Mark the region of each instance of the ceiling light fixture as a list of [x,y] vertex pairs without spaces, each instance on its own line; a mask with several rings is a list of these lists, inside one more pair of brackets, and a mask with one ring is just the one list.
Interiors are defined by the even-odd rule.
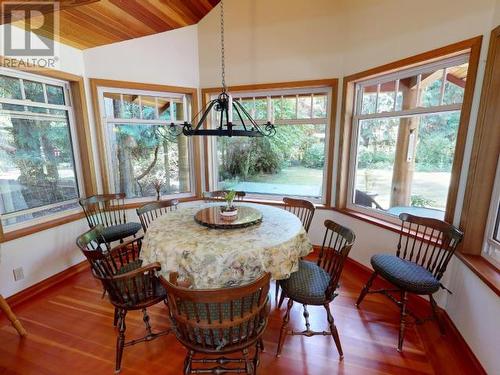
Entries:
[[[186,121],[181,125],[176,125],[172,123],[168,128],[168,132],[172,136],[183,134],[187,136],[240,136],[255,137],[272,136],[276,134],[276,128],[271,122],[271,108],[268,104],[268,121],[262,126],[258,125],[257,123],[243,106],[240,101],[234,100],[231,95],[227,90],[225,79],[224,29],[224,13],[223,0],[221,0],[220,5],[221,50],[221,67],[222,91],[217,98],[210,101],[206,105],[195,117],[195,120],[202,113],[196,126]],[[203,126],[212,109],[220,113],[218,127],[214,128]],[[178,131],[181,126],[182,132]],[[237,121],[233,122],[234,118]]]

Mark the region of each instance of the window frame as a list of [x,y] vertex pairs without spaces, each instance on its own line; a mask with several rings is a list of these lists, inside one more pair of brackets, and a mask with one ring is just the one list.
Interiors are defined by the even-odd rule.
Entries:
[[[333,151],[333,143],[335,127],[337,100],[338,79],[329,79],[260,84],[250,85],[232,86],[227,88],[228,93],[238,93],[237,97],[241,95],[249,97],[259,97],[269,95],[280,95],[288,90],[294,94],[323,92],[327,94],[328,103],[327,106],[327,117],[325,123],[325,165],[323,171],[323,176],[322,195],[321,200],[305,197],[303,198],[309,199],[319,206],[330,207],[331,203],[331,195],[334,158]],[[217,190],[218,176],[217,156],[214,153],[216,145],[215,137],[205,137],[204,141],[205,177],[205,190],[210,191]],[[245,200],[260,202],[272,202],[277,203],[281,202],[285,195],[275,194],[266,194],[252,193],[246,195]],[[202,106],[204,107],[212,98],[220,93],[220,88],[204,88],[202,91]],[[211,123],[210,115],[207,120],[207,124]]]
[[[449,113],[458,111],[462,112],[463,104],[440,104],[436,106],[428,107],[417,106],[416,108],[379,112],[378,113],[376,108],[374,113],[366,114],[361,114],[362,95],[360,95],[363,88],[371,86],[375,84],[385,83],[405,78],[411,76],[417,76],[426,72],[445,69],[446,67],[468,63],[470,59],[470,52],[468,52],[441,59],[434,62],[420,64],[417,66],[407,69],[401,69],[395,72],[379,75],[375,78],[363,80],[359,80],[354,83],[354,112],[352,117],[350,150],[347,195],[346,208],[353,211],[358,211],[366,215],[371,216],[396,224],[400,224],[399,218],[383,212],[379,210],[359,205],[352,202],[352,197],[354,196],[355,182],[356,177],[358,137],[360,124],[363,120],[396,118],[408,118],[427,115]],[[458,131],[457,133],[457,144],[458,142]]]
[[492,257],[490,254],[491,250],[500,252],[500,239],[494,239],[495,232],[499,231],[500,221],[500,157],[499,155],[493,189],[491,197],[490,207],[486,224],[485,236],[481,255],[489,262],[493,264],[498,269],[500,269],[500,262]]
[[348,204],[350,197],[349,193],[350,181],[352,177],[351,168],[353,161],[353,118],[355,114],[354,107],[356,103],[356,92],[355,87],[356,83],[385,76],[410,69],[414,69],[460,55],[469,52],[469,65],[467,75],[467,83],[465,88],[455,149],[444,220],[448,222],[453,222],[464,152],[466,136],[468,131],[471,107],[474,91],[482,37],[476,37],[380,66],[344,77],[341,119],[339,126],[339,146],[337,180],[335,202],[336,209],[342,212],[380,226],[386,223],[391,226],[396,222],[387,215],[378,215],[371,210],[363,210]]
[[[112,179],[109,173],[109,142],[106,142],[106,128],[108,121],[103,110],[102,91],[126,94],[142,94],[148,96],[168,96],[168,94],[183,95],[190,95],[191,103],[191,110],[188,115],[188,119],[192,119],[194,114],[198,112],[197,105],[197,89],[187,87],[171,86],[123,81],[107,80],[90,78],[96,128],[97,142],[100,159],[101,180],[102,186],[99,190],[106,194],[113,192],[113,184]],[[188,138],[189,148],[190,176],[190,192],[162,195],[161,197],[166,199],[173,198],[177,198],[182,201],[192,200],[201,197],[201,187],[199,160],[199,141],[194,137]],[[154,196],[149,197],[129,198],[125,200],[128,208],[138,207],[143,204],[155,200]],[[171,122],[164,120],[151,120],[127,119],[133,122],[156,121],[159,123]],[[119,121],[116,123],[124,123],[124,121]]]
[[[80,208],[77,204],[79,199],[85,191],[84,180],[84,173],[81,158],[81,145],[78,139],[78,135],[71,82],[63,78],[51,77],[46,75],[6,68],[0,66],[0,74],[20,79],[32,81],[43,84],[46,103],[32,102],[26,102],[24,90],[21,90],[23,99],[3,99],[0,101],[10,104],[43,108],[67,110],[68,131],[71,144],[72,155],[77,191],[77,198],[56,203],[32,208],[1,215],[3,217],[14,217],[19,214],[42,211],[49,208],[63,206],[67,204],[73,203],[77,206],[55,213],[51,213],[37,218],[14,224],[5,227],[0,220],[0,226],[5,237],[27,229],[31,227],[35,227],[51,221],[57,221],[68,216],[74,215],[80,212]],[[52,85],[63,87],[65,105],[59,105],[49,104],[47,100],[45,88],[46,85]],[[54,118],[49,115],[29,113],[27,116],[37,119]]]

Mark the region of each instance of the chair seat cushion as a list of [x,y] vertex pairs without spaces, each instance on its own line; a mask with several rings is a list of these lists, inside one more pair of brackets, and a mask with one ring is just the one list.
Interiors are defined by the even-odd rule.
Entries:
[[388,254],[376,254],[371,259],[371,263],[375,271],[376,271],[387,280],[396,286],[407,291],[418,294],[431,294],[435,292],[439,289],[440,285],[439,281],[425,268],[413,262],[402,259],[394,255]]
[[107,243],[120,240],[127,237],[135,235],[138,231],[142,228],[140,223],[132,222],[127,223],[109,226],[103,229],[102,235]]
[[299,303],[317,305],[323,304],[326,300],[325,293],[330,281],[330,275],[323,269],[316,264],[310,261],[300,260],[298,271],[291,274],[291,276],[287,279],[279,281],[280,285],[285,292],[286,296]]

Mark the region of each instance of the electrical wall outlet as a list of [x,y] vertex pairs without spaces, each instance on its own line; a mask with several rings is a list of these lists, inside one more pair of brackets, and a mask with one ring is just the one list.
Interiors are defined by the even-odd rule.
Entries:
[[14,280],[17,281],[24,279],[24,272],[22,267],[20,267],[13,270]]

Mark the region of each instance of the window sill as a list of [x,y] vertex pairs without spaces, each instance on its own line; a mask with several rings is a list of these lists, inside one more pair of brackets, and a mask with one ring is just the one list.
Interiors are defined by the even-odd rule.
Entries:
[[7,242],[39,232],[55,227],[75,221],[81,219],[85,217],[83,212],[78,212],[61,217],[41,223],[12,231],[3,233],[3,237],[0,238],[0,242]]
[[401,226],[385,220],[352,210],[348,209],[340,209],[333,207],[329,209],[354,218],[374,225],[397,233],[400,233]]
[[457,251],[455,255],[491,289],[500,297],[500,273],[499,269],[495,267],[492,263],[488,262],[485,258],[480,255],[473,255],[461,253]]

